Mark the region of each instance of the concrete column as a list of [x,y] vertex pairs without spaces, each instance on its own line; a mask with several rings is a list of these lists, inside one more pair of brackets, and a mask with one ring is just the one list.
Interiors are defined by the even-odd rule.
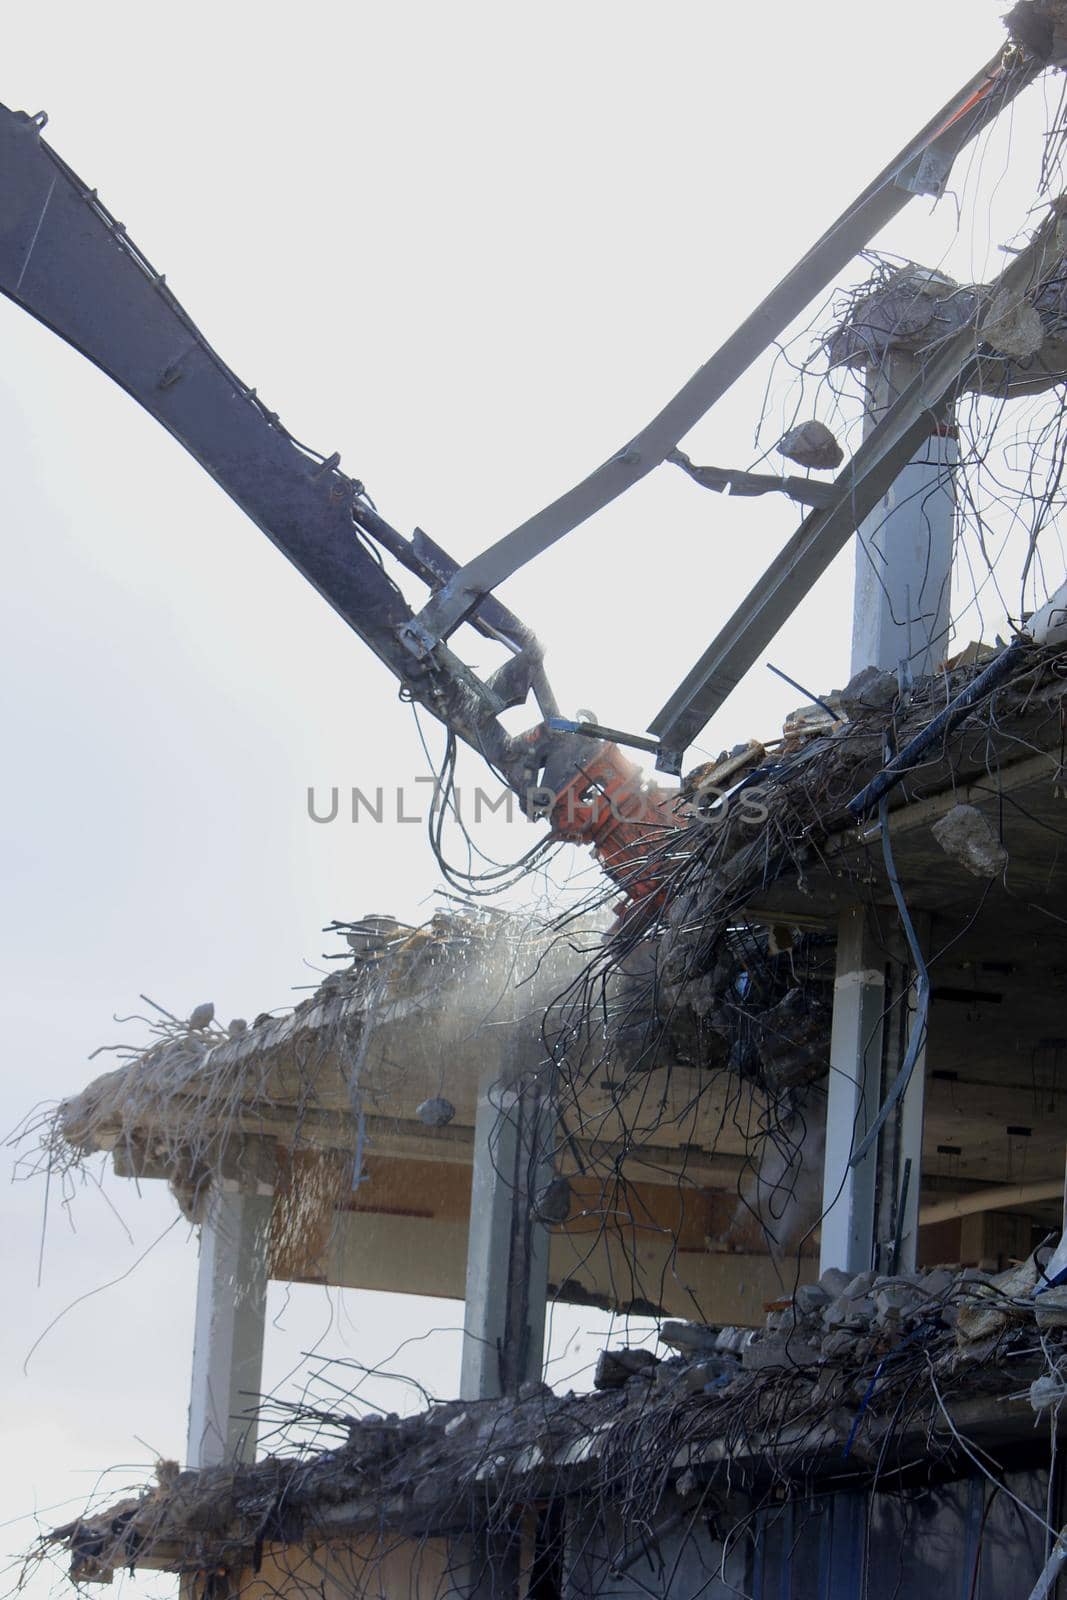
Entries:
[[[851,674],[871,665],[895,672],[901,659],[908,661],[912,677],[930,673],[948,653],[955,504],[954,469],[958,461],[958,447],[947,421],[931,420],[931,434],[890,487],[879,506],[861,525],[856,547]],[[918,370],[914,356],[890,350],[867,374],[865,438]]]
[[243,1416],[261,1390],[268,1261],[268,1231],[272,1198],[215,1184],[208,1195],[200,1228],[199,1264],[187,1456],[190,1467],[212,1466],[228,1459],[254,1460],[256,1443],[256,1423]]
[[[898,1227],[901,1238],[896,1268],[903,1273],[915,1270],[917,1254],[926,1081],[925,1040],[903,1097],[881,1135],[879,1147],[879,1190],[876,1264],[881,1272],[891,1271]],[[884,1034],[882,1098],[890,1092],[902,1065],[914,1025],[913,970],[903,958],[904,942],[901,938],[888,965],[889,986],[885,997],[889,1007]],[[929,918],[916,914],[914,920],[921,948],[929,948]]]
[[[888,1264],[898,1219],[901,1223],[901,1271],[913,1267],[917,1243],[926,1060],[918,1060],[905,1098],[880,1143],[855,1170],[847,1164],[892,1082],[906,1043],[910,1010],[901,1002],[883,1040],[887,969],[900,997],[910,979],[903,962],[889,962],[867,928],[867,913],[859,906],[844,912],[839,927],[825,1157],[821,1265],[855,1271]],[[891,486],[879,507],[861,526],[856,551],[851,667],[852,675],[871,665],[894,673],[903,661],[911,678],[932,672],[948,652],[955,509],[956,441],[946,418],[931,418],[931,434]],[[865,437],[916,374],[917,364],[913,355],[890,350],[867,373]],[[902,1219],[898,1215],[907,1160],[911,1161]]]
[[885,955],[873,936],[864,906],[846,908],[839,920],[828,1086],[820,1256],[820,1272],[835,1267],[855,1274],[871,1267],[874,1251],[878,1148],[872,1149],[855,1169],[849,1165],[852,1153],[866,1133],[880,1106],[886,976]]
[[482,1075],[476,1114],[460,1394],[465,1399],[491,1398],[514,1392],[525,1379],[541,1379],[548,1275],[548,1231],[534,1215],[534,1201],[552,1178],[553,1121],[549,1094],[535,1074],[522,1070],[523,1044],[514,1025],[502,1026],[502,1051]]
[[[918,1239],[926,1072],[925,1043],[917,1059],[907,1089],[875,1145],[855,1168],[848,1163],[890,1091],[903,1062],[914,1021],[912,971],[903,957],[903,941],[894,937],[890,950],[876,936],[868,909],[855,905],[844,912],[839,921],[827,1105],[820,1271],[835,1266],[854,1273],[874,1267],[888,1273],[900,1227],[899,1272],[915,1270]],[[929,942],[928,920],[915,917],[919,939]]]

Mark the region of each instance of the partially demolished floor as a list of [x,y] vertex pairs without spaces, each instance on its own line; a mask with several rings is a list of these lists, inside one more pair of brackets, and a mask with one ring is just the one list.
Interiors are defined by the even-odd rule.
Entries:
[[284,1551],[348,1550],[367,1593],[379,1593],[368,1576],[403,1541],[456,1540],[478,1526],[505,1542],[516,1539],[526,1510],[567,1504],[569,1515],[627,1530],[614,1556],[616,1576],[681,1523],[712,1530],[734,1518],[754,1529],[756,1513],[829,1486],[838,1492],[879,1482],[913,1498],[981,1463],[995,1477],[1002,1465],[1058,1430],[1067,1342],[1066,1291],[1040,1292],[1040,1268],[1033,1258],[999,1277],[942,1269],[890,1278],[829,1273],[772,1312],[760,1332],[671,1322],[662,1329],[666,1359],[643,1349],[608,1350],[601,1356],[594,1395],[558,1395],[538,1383],[503,1401],[444,1403],[414,1417],[317,1412],[301,1419],[342,1438],[336,1447],[269,1456],[254,1465],[187,1472],[161,1462],[158,1483],[141,1496],[56,1529],[45,1542],[68,1553],[75,1581],[106,1581],[122,1567],[160,1568],[192,1575],[254,1575],[267,1563],[284,1570]]

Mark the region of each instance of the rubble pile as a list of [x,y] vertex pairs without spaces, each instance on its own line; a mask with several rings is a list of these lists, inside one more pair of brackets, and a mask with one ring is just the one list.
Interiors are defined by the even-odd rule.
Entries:
[[[771,1308],[760,1331],[668,1320],[659,1331],[665,1358],[644,1347],[603,1350],[591,1394],[556,1394],[543,1383],[527,1383],[510,1399],[435,1404],[417,1416],[322,1417],[346,1437],[336,1449],[269,1457],[253,1465],[180,1472],[172,1463],[161,1463],[158,1482],[139,1497],[53,1530],[42,1545],[67,1550],[75,1580],[99,1580],[133,1559],[173,1570],[237,1569],[253,1563],[264,1542],[310,1545],[359,1532],[430,1535],[462,1531],[489,1506],[503,1520],[519,1506],[577,1486],[643,1516],[668,1487],[729,1476],[731,1484],[811,1483],[822,1470],[836,1475],[951,1456],[961,1440],[956,1418],[983,1401],[1002,1418],[1012,1403],[1028,1417],[1057,1406],[1065,1385],[1059,1366],[1067,1360],[1067,1305],[1041,1307],[1048,1249],[1001,1275],[948,1267],[891,1276],[830,1271]],[[1034,1338],[1036,1318],[1042,1318],[1044,1351]]]

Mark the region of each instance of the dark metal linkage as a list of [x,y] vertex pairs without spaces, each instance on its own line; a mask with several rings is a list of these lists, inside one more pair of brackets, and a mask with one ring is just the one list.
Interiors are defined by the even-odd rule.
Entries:
[[514,743],[498,721],[499,713],[524,683],[542,689],[542,705],[555,710],[542,670],[534,636],[496,600],[480,608],[475,624],[526,658],[501,691],[482,681],[444,646],[416,662],[400,641],[399,628],[413,613],[368,541],[367,534],[434,586],[447,582],[458,566],[425,536],[410,545],[367,504],[363,486],[340,470],[338,455],[324,457],[300,444],[214,350],[170,289],[96,195],[41,138],[43,120],[0,107],[0,290],[94,363],[167,429],[395,674],[407,691],[516,784],[526,781]]
[[795,501],[813,507],[823,507],[833,502],[834,492],[832,483],[793,475],[779,476],[695,465],[683,451],[675,449],[666,457],[667,461],[678,466],[700,486],[717,493],[728,493],[732,497],[756,497],[775,492],[784,494]]
[[513,573],[622,494],[661,463],[712,406],[916,193],[941,193],[954,159],[985,123],[1016,96],[1041,70],[1043,63],[1033,59],[1005,68],[1000,54],[980,70],[874,180],[644,429],[578,484],[466,564],[400,635],[416,657],[451,635],[481,596],[489,593]]

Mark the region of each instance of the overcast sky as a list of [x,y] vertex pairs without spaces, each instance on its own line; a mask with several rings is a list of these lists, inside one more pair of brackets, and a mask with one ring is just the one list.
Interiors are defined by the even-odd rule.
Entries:
[[[996,4],[957,0],[728,6],[713,3],[423,4],[185,5],[174,13],[108,0],[91,7],[58,1],[5,16],[3,101],[51,117],[46,137],[120,218],[222,354],[296,433],[361,477],[394,526],[420,526],[465,559],[583,475],[640,427],[888,158],[1003,41]],[[435,908],[436,870],[420,827],[310,822],[307,785],[393,789],[427,770],[411,715],[384,669],[177,445],[93,368],[6,301],[0,303],[0,441],[7,568],[1,631],[7,779],[3,787],[5,1123],[82,1085],[108,1062],[86,1060],[145,992],[180,1015],[211,998],[224,1018],[291,1004],[322,967],[323,923],[381,910],[419,921]],[[50,1213],[38,1286],[45,1193],[40,1181],[4,1191],[10,1305],[1,1320],[7,1516],[88,1496],[100,1471],[121,1463],[116,1489],[184,1446],[196,1246],[165,1193],[113,1181]],[[507,585],[505,597],[542,636],[561,702],[640,731],[796,524],[788,502],[725,503],[664,468]],[[965,277],[991,277],[1034,189],[1042,90],[1015,113],[1018,169],[994,138],[979,159],[988,227],[958,230],[953,203],[915,202],[884,243]],[[351,1294],[334,1329],[321,1290],[282,1300],[267,1356],[272,1379],[315,1339],[378,1359],[402,1339],[456,1319],[456,1307]],[[772,658],[818,692],[847,678],[849,560],[839,562],[775,643]],[[798,698],[759,665],[702,739],[694,757],[777,727]],[[749,463],[765,371],[740,386],[686,444],[696,460]],[[441,1338],[407,1363],[445,1390],[455,1385],[455,1338]],[[518,857],[534,836],[521,822],[491,830],[493,845]],[[24,1521],[6,1530],[14,1552],[33,1530]],[[28,1362],[29,1346],[65,1311]]]

